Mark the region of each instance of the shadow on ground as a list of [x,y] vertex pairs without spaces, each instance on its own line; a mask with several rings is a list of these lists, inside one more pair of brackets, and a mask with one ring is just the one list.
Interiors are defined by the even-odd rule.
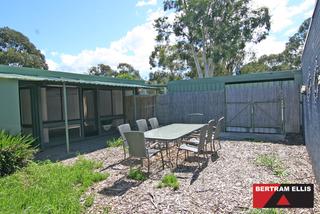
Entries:
[[136,187],[140,185],[143,181],[139,181],[129,180],[125,178],[127,177],[123,177],[118,180],[114,182],[112,186],[103,188],[99,193],[104,195],[111,196],[121,196],[124,194],[133,187]]
[[107,140],[120,136],[112,134],[114,135],[112,135],[95,137],[77,142],[70,143],[70,151],[71,152],[67,153],[66,146],[65,144],[55,146],[48,148],[46,148],[42,150],[35,155],[35,160],[41,160],[39,161],[47,160],[54,161],[52,162],[60,161],[71,158],[75,157],[81,154],[85,154],[93,152],[102,149],[106,148],[106,144]]
[[[204,157],[200,157],[200,167],[197,165],[189,166],[191,165],[185,165],[182,163],[178,165],[177,166],[173,171],[173,172],[180,173],[192,173],[192,176],[190,181],[190,185],[192,185],[199,177],[201,173],[208,165],[209,161],[210,161],[214,162],[218,160],[219,156],[217,152],[212,152],[214,153],[209,154],[209,156],[205,158]],[[197,163],[198,161],[198,157],[194,156],[189,156],[183,161],[190,163]]]

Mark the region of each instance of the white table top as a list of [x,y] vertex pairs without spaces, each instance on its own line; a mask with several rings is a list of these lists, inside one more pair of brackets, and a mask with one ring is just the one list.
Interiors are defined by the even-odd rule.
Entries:
[[146,139],[163,140],[167,140],[169,141],[178,139],[195,131],[206,125],[204,124],[186,124],[174,123],[176,124],[172,124],[155,129],[154,129],[144,132],[144,135]]

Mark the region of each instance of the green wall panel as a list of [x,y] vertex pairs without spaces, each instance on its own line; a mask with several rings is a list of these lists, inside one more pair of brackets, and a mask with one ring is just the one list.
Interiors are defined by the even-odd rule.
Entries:
[[4,129],[8,131],[13,134],[19,133],[21,130],[20,119],[19,98],[19,93],[18,80],[17,80],[0,79],[0,129]]

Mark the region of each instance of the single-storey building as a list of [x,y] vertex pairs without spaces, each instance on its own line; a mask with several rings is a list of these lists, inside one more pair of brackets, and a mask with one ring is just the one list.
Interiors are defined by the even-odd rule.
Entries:
[[18,133],[31,134],[37,139],[37,143],[43,148],[58,144],[67,143],[67,150],[69,146],[69,141],[76,141],[93,136],[104,135],[126,120],[125,109],[125,101],[124,96],[129,95],[134,95],[140,89],[148,89],[152,88],[143,81],[118,79],[114,78],[71,73],[52,71],[30,68],[15,67],[0,65],[0,128],[8,131],[12,133]]

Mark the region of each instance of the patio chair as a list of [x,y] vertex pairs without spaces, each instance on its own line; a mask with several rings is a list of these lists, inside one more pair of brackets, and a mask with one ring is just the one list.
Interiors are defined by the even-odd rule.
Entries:
[[219,149],[221,149],[220,136],[222,125],[224,118],[225,117],[221,117],[218,121],[215,127],[214,126],[215,130],[212,138],[212,144],[214,148],[215,151],[215,142],[217,141],[219,145]]
[[131,131],[131,128],[129,124],[121,124],[123,125],[119,125],[118,128],[118,129],[123,140],[124,141],[123,146],[124,155],[124,159],[126,159],[126,149],[128,146],[128,144],[125,136],[124,133]]
[[142,132],[148,131],[148,127],[147,122],[145,119],[138,119],[140,120],[136,120],[136,123],[139,131]]
[[124,134],[127,140],[129,148],[129,158],[133,157],[140,158],[142,166],[143,166],[143,160],[144,158],[148,160],[148,174],[150,170],[150,159],[151,157],[156,155],[156,154],[160,153],[162,162],[162,166],[164,170],[164,163],[162,151],[158,149],[146,148],[145,140],[143,132],[135,131],[125,132]]
[[152,117],[154,118],[149,118],[148,120],[150,124],[152,129],[160,128],[159,127],[159,123],[156,117]]
[[[208,128],[206,136],[205,149],[206,151],[208,143],[210,145],[210,149],[212,153],[213,151],[213,147],[215,151],[215,148],[213,144],[213,133],[215,128],[214,123],[215,125],[215,120],[213,119],[209,121],[208,122]],[[200,133],[197,133],[189,135],[187,141],[190,143],[188,144],[198,145],[199,143],[199,141]]]
[[200,131],[199,143],[196,145],[193,144],[188,141],[184,140],[182,142],[183,144],[178,147],[176,163],[177,166],[178,164],[179,151],[183,150],[187,153],[188,152],[192,152],[196,154],[198,159],[198,165],[200,168],[200,161],[199,157],[201,153],[202,153],[205,158],[205,148],[206,136],[208,128],[208,125],[203,126]]

